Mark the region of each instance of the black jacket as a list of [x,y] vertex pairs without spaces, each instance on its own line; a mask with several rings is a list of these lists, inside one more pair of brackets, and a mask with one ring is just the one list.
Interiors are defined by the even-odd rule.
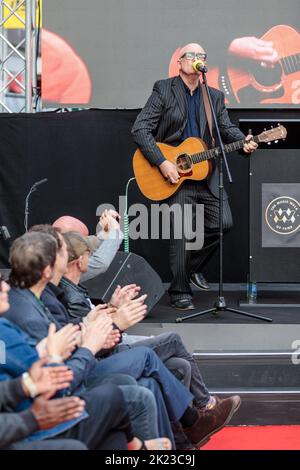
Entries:
[[[145,106],[137,117],[132,130],[133,139],[149,162],[154,165],[157,164],[163,155],[155,142],[162,142],[172,145],[176,145],[182,141],[181,137],[187,122],[187,106],[186,93],[184,88],[184,84],[181,78],[177,76],[178,77],[157,81],[154,85],[152,93]],[[224,143],[229,143],[246,138],[244,135],[230,120],[227,111],[225,107],[224,94],[218,90],[210,87],[211,96],[214,108]],[[211,145],[202,93],[200,93],[200,132],[201,138],[205,141],[210,149]],[[207,181],[208,187],[214,196],[218,198],[218,170],[215,166],[213,171]]]
[[82,319],[89,313],[92,307],[88,296],[88,292],[86,288],[79,284],[77,285],[68,279],[63,277],[60,282],[59,286],[63,291],[64,295],[60,299],[64,305],[68,312],[70,318],[73,323],[73,319],[78,318]]

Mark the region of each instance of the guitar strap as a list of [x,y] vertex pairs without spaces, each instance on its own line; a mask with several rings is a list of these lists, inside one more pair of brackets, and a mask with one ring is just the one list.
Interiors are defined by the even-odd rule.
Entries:
[[215,147],[215,141],[212,130],[212,114],[206,89],[204,84],[202,83],[200,86],[202,93],[204,104],[206,116],[208,124],[211,137],[212,141],[212,147]]

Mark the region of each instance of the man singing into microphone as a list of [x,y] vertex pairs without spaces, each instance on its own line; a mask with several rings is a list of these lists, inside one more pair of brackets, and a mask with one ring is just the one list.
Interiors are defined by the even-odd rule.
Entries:
[[[176,146],[189,137],[200,137],[207,144],[208,148],[212,148],[212,141],[207,121],[201,87],[199,87],[201,72],[206,66],[206,53],[199,44],[192,43],[185,46],[181,49],[178,62],[179,66],[179,76],[168,79],[157,81],[154,85],[152,93],[145,106],[137,117],[132,130],[134,140],[150,163],[157,166],[165,178],[172,184],[176,184],[180,177],[174,164],[165,159],[155,142],[163,142]],[[195,212],[196,204],[204,204],[204,221],[205,239],[203,247],[200,251],[186,250],[186,243],[190,241],[183,236],[180,240],[174,236],[176,220],[171,218],[170,264],[173,278],[169,290],[172,307],[181,310],[187,310],[194,309],[190,281],[200,289],[210,289],[208,284],[201,273],[202,268],[218,245],[219,235],[218,169],[214,163],[214,168],[208,179],[203,181],[186,181],[181,185],[181,189],[167,200],[169,206],[178,203],[183,210],[184,204],[191,204],[193,208],[192,216],[193,220],[192,226],[195,227]],[[225,143],[229,143],[246,138],[235,125],[231,123],[225,106],[223,93],[214,88],[210,88],[212,100],[222,138]],[[232,225],[232,216],[227,196],[225,192],[224,203],[224,232],[229,230]],[[248,135],[243,149],[244,153],[250,154],[257,148],[257,144],[251,140],[252,136]]]

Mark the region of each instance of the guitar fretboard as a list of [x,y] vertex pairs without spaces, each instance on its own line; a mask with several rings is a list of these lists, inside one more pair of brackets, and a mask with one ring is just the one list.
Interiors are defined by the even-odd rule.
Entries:
[[[215,147],[215,148],[202,152],[195,154],[192,155],[192,160],[194,164],[207,160],[209,160],[216,157],[219,153],[221,151],[220,147]],[[244,145],[246,140],[242,139],[244,140],[237,141],[233,143],[228,144],[224,145],[225,153],[227,153],[241,149]],[[258,136],[255,136],[252,140],[257,143],[259,142]]]
[[292,55],[282,58],[281,61],[283,67],[284,73],[287,75],[296,72],[300,70],[300,53]]

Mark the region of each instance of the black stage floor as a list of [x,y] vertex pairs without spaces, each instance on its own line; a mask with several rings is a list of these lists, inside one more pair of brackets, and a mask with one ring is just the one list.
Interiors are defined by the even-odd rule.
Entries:
[[[269,317],[273,319],[273,324],[300,324],[300,307],[287,307],[287,304],[296,304],[300,305],[300,291],[282,291],[278,292],[274,291],[260,291],[257,303],[280,304],[284,306],[268,307],[264,306],[256,307],[239,307],[239,301],[245,301],[244,293],[240,291],[224,291],[227,306],[255,314]],[[143,322],[156,323],[158,322],[169,323],[175,322],[175,318],[195,313],[202,310],[206,310],[212,307],[218,294],[216,291],[194,292],[193,301],[196,309],[188,311],[181,311],[170,308],[169,297],[166,293],[156,306],[150,312]],[[233,323],[241,323],[245,324],[262,323],[260,320],[253,319],[225,311],[217,314],[207,314],[204,316],[189,320],[185,323],[216,323],[220,324]]]

